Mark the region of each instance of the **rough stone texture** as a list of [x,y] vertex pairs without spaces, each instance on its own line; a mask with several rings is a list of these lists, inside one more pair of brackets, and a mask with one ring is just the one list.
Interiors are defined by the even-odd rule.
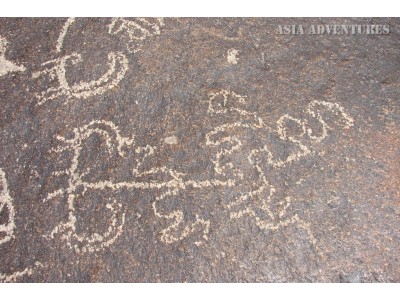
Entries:
[[[1,51],[0,56],[0,180],[0,281],[37,282],[399,282],[400,176],[400,51],[399,19],[144,19],[115,20],[107,19],[4,19],[0,20]],[[390,24],[390,33],[386,35],[276,35],[275,31],[278,24]]]

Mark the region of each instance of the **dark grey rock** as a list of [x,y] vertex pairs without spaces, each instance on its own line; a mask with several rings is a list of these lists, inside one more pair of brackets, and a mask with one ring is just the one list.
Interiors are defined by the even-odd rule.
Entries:
[[[298,19],[254,18],[111,19],[1,18],[0,23],[0,180],[0,281],[37,282],[399,282],[400,224],[399,212],[400,112],[400,53],[399,18]],[[285,24],[344,24],[386,24],[390,26],[389,34],[295,35],[276,35],[277,26]]]

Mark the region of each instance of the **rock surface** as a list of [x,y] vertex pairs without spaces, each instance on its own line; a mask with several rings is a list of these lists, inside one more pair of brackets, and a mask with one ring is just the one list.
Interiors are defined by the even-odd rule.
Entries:
[[[0,281],[7,282],[389,282],[400,282],[400,191],[400,51],[400,19],[185,19],[134,18],[130,19],[4,19],[0,20],[0,255]],[[391,33],[378,35],[368,34],[343,35],[277,34],[276,27],[286,24],[389,24]]]

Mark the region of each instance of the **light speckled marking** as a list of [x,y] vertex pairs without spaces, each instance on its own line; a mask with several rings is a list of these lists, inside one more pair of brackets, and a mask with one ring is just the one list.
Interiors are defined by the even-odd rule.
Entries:
[[25,269],[21,271],[17,271],[11,274],[1,274],[0,272],[0,281],[4,283],[18,282],[17,281],[18,279],[23,277],[26,276],[31,276],[37,269],[42,268],[43,268],[43,265],[39,262],[35,262],[34,267],[26,268]]
[[227,55],[227,60],[229,64],[237,64],[239,59],[238,58],[239,51],[235,49],[232,48],[228,50]]
[[167,145],[168,144],[172,145],[177,144],[178,140],[177,142],[177,137],[175,136],[168,136],[170,137],[166,137],[164,141]]
[[23,65],[19,66],[13,63],[5,58],[6,47],[7,43],[8,43],[6,39],[0,36],[0,76],[3,76],[9,73],[14,72],[22,72],[26,70],[26,69]]
[[13,204],[13,200],[10,195],[8,189],[6,177],[4,171],[0,168],[0,183],[1,187],[0,194],[0,215],[6,207],[8,211],[8,221],[4,224],[0,224],[0,233],[2,234],[0,237],[0,245],[5,243],[11,240],[14,236],[15,222],[14,217],[15,219],[15,213]]
[[68,18],[64,25],[60,34],[57,41],[56,50],[57,52],[61,52],[64,40],[68,30],[71,25],[75,22],[75,18],[71,18],[73,17],[69,18]]

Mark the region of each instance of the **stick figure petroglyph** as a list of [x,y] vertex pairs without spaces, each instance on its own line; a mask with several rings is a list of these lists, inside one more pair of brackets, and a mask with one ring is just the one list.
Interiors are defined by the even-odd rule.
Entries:
[[0,36],[0,77],[5,75],[10,72],[22,72],[26,70],[24,66],[19,66],[13,63],[5,58],[6,47],[7,43],[8,43],[6,39]]
[[68,211],[69,209],[68,221],[62,223],[56,226],[48,237],[54,238],[56,234],[61,234],[61,239],[66,241],[68,246],[75,249],[78,253],[83,252],[93,252],[98,251],[112,244],[122,232],[125,219],[125,213],[121,203],[117,203],[114,199],[110,199],[105,207],[112,212],[111,221],[106,231],[102,233],[96,233],[90,234],[82,233],[78,233],[76,227],[77,219],[75,211],[75,204],[81,196],[83,200],[86,193],[95,190],[102,190],[106,188],[116,189],[116,186],[109,182],[98,182],[96,183],[84,181],[85,173],[78,170],[79,158],[85,141],[93,134],[97,134],[104,138],[109,152],[115,149],[119,156],[125,156],[124,147],[132,145],[134,140],[130,138],[126,138],[121,136],[117,127],[112,122],[98,121],[93,121],[87,125],[74,129],[72,138],[68,140],[58,135],[57,139],[63,144],[51,150],[52,152],[61,153],[65,151],[69,151],[73,153],[69,169],[58,171],[54,175],[59,176],[67,175],[68,181],[68,186],[64,189],[59,189],[49,194],[43,201],[47,201],[59,196],[65,194],[68,202]]

